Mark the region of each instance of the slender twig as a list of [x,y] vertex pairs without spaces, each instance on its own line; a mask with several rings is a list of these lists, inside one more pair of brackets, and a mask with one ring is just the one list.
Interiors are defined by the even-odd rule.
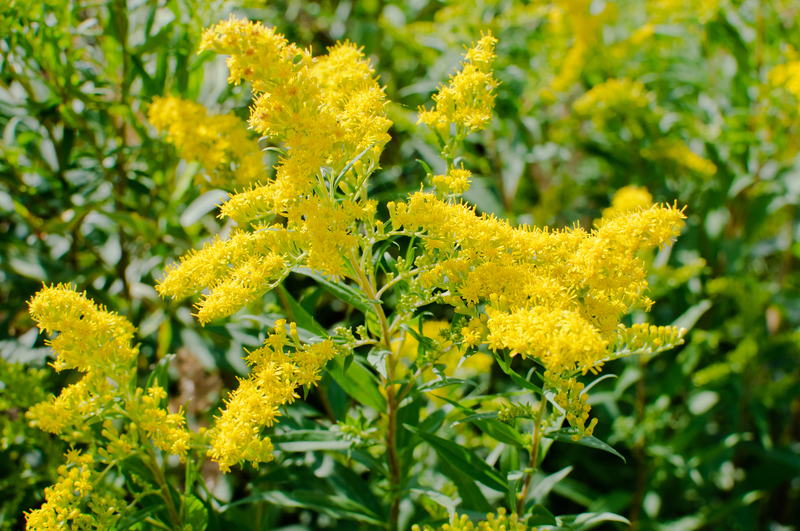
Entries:
[[388,282],[379,289],[376,294],[376,300],[381,298],[384,293],[392,286],[400,281],[424,271],[428,269],[431,269],[435,266],[425,266],[399,274],[394,278]]

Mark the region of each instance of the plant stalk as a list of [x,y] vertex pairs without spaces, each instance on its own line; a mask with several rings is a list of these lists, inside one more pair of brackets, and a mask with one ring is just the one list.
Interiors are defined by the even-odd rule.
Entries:
[[392,347],[391,334],[386,315],[376,293],[375,286],[370,281],[352,252],[350,258],[352,265],[358,276],[357,281],[362,289],[369,298],[374,301],[373,305],[381,328],[381,342],[390,354],[385,358],[387,378],[382,378],[387,397],[387,420],[386,445],[390,476],[390,489],[391,503],[390,516],[387,529],[393,531],[397,528],[399,517],[401,471],[397,449],[397,416],[399,405],[395,384],[387,385],[387,383],[396,379],[396,371],[397,357]]
[[543,431],[542,426],[542,419],[546,409],[547,401],[543,395],[534,420],[534,424],[532,440],[530,451],[530,459],[528,467],[529,471],[526,475],[524,482],[523,490],[520,497],[518,497],[516,509],[516,514],[521,514],[524,504],[529,492],[531,481],[537,469],[537,465],[541,440]]

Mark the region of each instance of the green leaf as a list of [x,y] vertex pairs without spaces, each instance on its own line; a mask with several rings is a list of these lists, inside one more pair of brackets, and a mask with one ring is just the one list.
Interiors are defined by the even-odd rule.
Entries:
[[572,441],[572,435],[576,434],[575,430],[571,428],[565,428],[558,430],[554,430],[544,433],[543,437],[554,439],[555,441],[584,446],[597,449],[616,455],[626,463],[625,459],[622,455],[609,445],[593,436],[583,437],[577,441]]
[[[473,418],[468,420],[475,424],[482,432],[496,440],[503,443],[518,447],[525,447],[525,442],[522,436],[513,427],[490,418],[484,419],[479,419]],[[457,402],[445,397],[437,397],[453,405],[463,413],[469,416],[463,419],[458,422],[464,422],[470,417],[475,417],[470,409],[465,407]]]
[[386,363],[386,356],[392,354],[391,352],[385,349],[375,347],[371,349],[367,356],[367,360],[371,366],[375,368],[384,378],[388,378]]
[[363,404],[371,407],[380,412],[386,412],[386,401],[373,378],[372,374],[357,363],[352,365],[345,374],[344,370],[343,361],[340,357],[335,357],[327,364],[327,369],[335,381],[354,399]]
[[423,496],[424,496],[437,503],[446,509],[450,518],[454,516],[456,507],[458,503],[458,500],[454,500],[440,492],[428,489],[416,488],[411,488],[409,492]]
[[341,438],[339,433],[326,430],[293,430],[282,434],[275,435],[270,437],[271,441],[282,450],[288,452],[300,452],[324,450],[341,450],[351,447],[351,442]]
[[473,477],[456,466],[445,460],[441,460],[440,464],[443,474],[454,483],[458,490],[461,501],[462,513],[465,509],[483,512],[488,512],[491,508],[491,506]]
[[478,420],[497,419],[499,414],[498,412],[488,412],[486,413],[479,413],[468,416],[462,419],[456,421],[451,424],[451,427],[455,426],[462,423]]
[[356,354],[352,353],[346,356],[345,356],[343,364],[343,373],[346,374],[353,361],[354,361],[355,355]]
[[377,515],[378,519],[385,519],[385,509],[378,497],[370,490],[370,483],[366,481],[358,474],[339,462],[335,462],[333,471],[327,480],[337,487],[337,491],[346,498],[360,504],[373,514]]
[[297,490],[292,492],[274,491],[262,492],[236,501],[222,508],[222,512],[239,505],[260,501],[267,501],[281,507],[292,507],[308,509],[319,512],[338,519],[354,520],[383,528],[385,524],[374,513],[361,504],[340,495],[329,495],[317,491]]
[[176,359],[176,354],[168,354],[163,357],[156,365],[148,378],[145,389],[150,389],[151,387],[158,386],[166,390],[168,389],[169,383],[168,375],[169,367],[173,359]]
[[316,334],[322,338],[327,338],[329,333],[320,325],[314,319],[292,296],[281,284],[278,289],[286,300],[292,313],[297,326]]
[[405,427],[416,434],[426,442],[432,446],[441,459],[445,460],[458,469],[488,487],[501,492],[505,492],[507,487],[506,482],[500,475],[498,471],[488,465],[472,451],[456,443],[417,429],[406,424]]
[[320,492],[307,490],[297,490],[293,492],[286,492],[274,490],[252,495],[225,506],[221,509],[224,511],[236,506],[257,501],[267,501],[281,507],[296,507],[319,512],[335,518],[346,520],[353,520],[377,526],[384,527],[384,523],[372,511],[360,504],[343,496],[324,494]]
[[542,389],[521,376],[512,369],[510,367],[510,359],[506,359],[495,352],[495,357],[501,369],[505,374],[509,375],[516,384],[526,389],[542,393]]
[[416,330],[411,326],[405,323],[401,324],[401,328],[407,332],[420,344],[424,346],[429,349],[433,346],[433,339],[425,336],[418,330]]
[[342,282],[333,282],[307,268],[296,268],[295,272],[313,279],[322,287],[340,300],[354,307],[363,313],[369,312],[373,307],[369,300],[364,293],[357,289]]
[[365,314],[365,322],[367,329],[370,333],[376,337],[381,337],[382,331],[377,315],[374,311],[370,311]]
[[573,466],[568,466],[558,471],[549,475],[540,480],[530,491],[526,503],[531,500],[535,503],[541,503],[553,489],[557,483],[563,479],[573,470]]
[[433,171],[427,163],[421,159],[415,159],[415,161],[420,163],[428,175],[433,175],[434,173]]
[[441,378],[436,380],[430,381],[416,388],[418,392],[427,392],[452,385],[470,385],[479,390],[480,388],[478,384],[472,380],[449,378]]
[[530,515],[527,521],[527,525],[533,527],[533,526],[546,525],[554,526],[558,525],[556,518],[547,508],[540,504],[534,504],[529,511]]
[[712,304],[711,300],[705,299],[694,305],[688,309],[672,323],[672,326],[689,330],[694,327],[698,320],[711,308]]
[[525,473],[519,470],[515,470],[507,474],[508,486],[508,490],[506,494],[506,501],[509,507],[516,507],[518,491]]
[[119,523],[117,524],[116,529],[121,531],[127,529],[151,516],[162,509],[166,509],[166,504],[160,500],[156,503],[143,508],[131,514]]
[[602,513],[584,513],[576,515],[564,515],[557,518],[561,525],[565,524],[574,531],[587,531],[595,527],[604,522],[619,522],[630,526],[630,521],[624,517],[608,512]]
[[191,525],[192,531],[205,531],[208,526],[208,512],[202,501],[194,495],[189,495],[184,498],[184,516],[183,523]]

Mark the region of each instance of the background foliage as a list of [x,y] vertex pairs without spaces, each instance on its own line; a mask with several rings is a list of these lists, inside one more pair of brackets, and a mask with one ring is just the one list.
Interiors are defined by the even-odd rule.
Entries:
[[[363,45],[385,84],[394,128],[369,195],[384,202],[418,189],[426,173],[417,158],[437,169],[439,155],[414,136],[417,109],[458,64],[464,46],[488,29],[499,39],[495,76],[500,79],[495,120],[487,130],[469,138],[468,165],[476,175],[467,198],[482,211],[544,226],[592,225],[622,186],[646,186],[655,200],[688,205],[688,224],[675,247],[651,257],[653,310],[633,320],[692,327],[685,346],[650,359],[631,359],[606,368],[620,377],[600,382],[591,398],[600,423],[595,433],[627,458],[625,467],[612,455],[567,445],[553,445],[536,495],[555,514],[610,511],[625,515],[640,529],[782,529],[800,520],[800,308],[797,261],[800,256],[800,161],[798,157],[800,6],[796,1],[562,0],[551,2],[328,2],[80,1],[50,0],[34,3],[1,0],[0,5],[0,350],[0,528],[21,528],[24,511],[38,506],[64,449],[57,440],[26,426],[22,412],[76,376],[42,369],[49,358],[24,304],[43,282],[73,282],[90,297],[129,318],[139,329],[141,373],[171,352],[177,355],[170,368],[173,404],[187,403],[190,424],[205,426],[245,368],[239,359],[243,347],[258,346],[263,320],[288,311],[299,322],[306,311],[327,328],[349,318],[347,306],[303,276],[290,276],[285,291],[269,295],[253,316],[199,328],[191,316],[190,302],[161,301],[152,287],[170,262],[215,234],[231,230],[214,218],[221,191],[201,191],[194,182],[203,169],[179,159],[145,119],[152,97],[173,94],[246,118],[250,92],[227,85],[224,59],[196,53],[202,28],[233,12],[276,26],[288,39],[318,52],[344,38]],[[328,376],[317,392],[291,407],[285,426],[313,434],[307,441],[286,440],[281,460],[221,477],[211,465],[202,471],[219,504],[220,521],[244,529],[349,529],[372,524],[363,516],[383,510],[368,485],[329,454],[341,451],[325,427],[346,419],[351,402]],[[405,525],[447,514],[422,494],[414,507],[404,507]],[[483,389],[501,392],[509,387],[508,377],[496,366],[471,376]],[[470,448],[491,434],[460,424],[444,433]],[[431,473],[430,484],[446,495],[454,493],[457,473],[442,467]],[[448,427],[461,416],[457,407],[444,403],[427,417]],[[350,415],[353,433],[368,437],[370,419]],[[421,445],[412,456],[421,463],[433,454]]]

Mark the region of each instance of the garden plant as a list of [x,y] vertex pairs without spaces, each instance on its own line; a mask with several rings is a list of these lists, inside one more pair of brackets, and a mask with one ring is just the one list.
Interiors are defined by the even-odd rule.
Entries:
[[3,127],[0,191],[0,297],[0,529],[57,529],[365,529],[795,529],[800,498],[800,307],[797,302],[800,82],[799,4],[744,1],[333,2],[69,1],[0,2],[0,123]]

